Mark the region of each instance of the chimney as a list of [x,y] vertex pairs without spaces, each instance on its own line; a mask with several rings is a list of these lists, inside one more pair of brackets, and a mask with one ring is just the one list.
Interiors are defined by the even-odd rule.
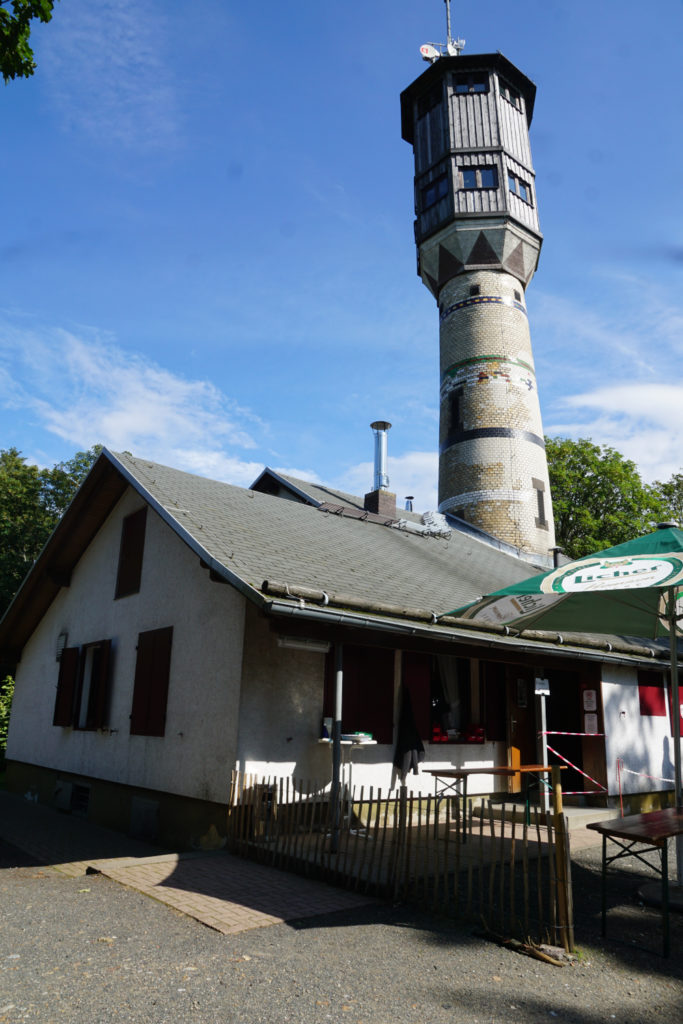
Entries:
[[377,420],[370,425],[375,435],[374,490],[366,494],[364,500],[364,510],[389,518],[396,518],[396,495],[388,490],[389,478],[386,471],[387,465],[387,432],[391,427],[391,423]]

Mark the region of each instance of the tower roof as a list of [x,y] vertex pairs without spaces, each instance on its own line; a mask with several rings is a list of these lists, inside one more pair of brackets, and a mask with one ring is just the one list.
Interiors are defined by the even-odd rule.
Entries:
[[471,54],[454,57],[442,56],[401,93],[401,114],[402,138],[412,145],[414,140],[414,98],[427,91],[448,72],[488,69],[498,72],[522,93],[525,100],[527,119],[530,126],[532,120],[536,89],[536,85],[502,54],[498,52],[493,54]]

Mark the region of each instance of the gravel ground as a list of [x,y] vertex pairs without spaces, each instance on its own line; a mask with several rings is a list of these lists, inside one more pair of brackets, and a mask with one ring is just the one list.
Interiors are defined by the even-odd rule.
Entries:
[[512,1024],[555,1021],[576,1024],[617,1020],[622,1024],[680,1024],[683,1019],[683,917],[673,915],[671,959],[661,959],[659,915],[637,905],[634,894],[640,876],[622,871],[610,883],[610,936],[604,947],[599,935],[599,847],[583,852],[573,868],[579,960],[560,969],[509,951],[473,935],[472,929],[401,907],[376,906],[224,936],[98,874],[70,879],[0,842],[0,1022],[92,1024],[262,1024],[341,1022],[352,1024]]

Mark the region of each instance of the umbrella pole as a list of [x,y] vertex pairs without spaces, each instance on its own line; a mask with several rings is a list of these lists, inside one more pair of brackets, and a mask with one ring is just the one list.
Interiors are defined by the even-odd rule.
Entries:
[[[676,588],[669,588],[668,611],[669,615],[670,657],[672,694],[672,728],[674,751],[674,769],[675,805],[679,809],[683,806],[681,780],[681,754],[679,674],[677,642],[676,596]],[[677,880],[679,885],[683,885],[683,836],[677,836],[676,843]]]

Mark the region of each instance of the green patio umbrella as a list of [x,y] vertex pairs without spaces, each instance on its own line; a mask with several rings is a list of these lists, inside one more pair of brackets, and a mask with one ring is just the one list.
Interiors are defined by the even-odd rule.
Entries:
[[[456,617],[506,625],[518,629],[536,628],[550,631],[624,635],[651,639],[669,637],[671,675],[676,807],[682,807],[681,782],[680,710],[677,638],[683,635],[683,531],[670,524],[664,524],[654,532],[572,562],[504,588],[449,613]],[[678,883],[683,885],[683,843],[677,843]]]

